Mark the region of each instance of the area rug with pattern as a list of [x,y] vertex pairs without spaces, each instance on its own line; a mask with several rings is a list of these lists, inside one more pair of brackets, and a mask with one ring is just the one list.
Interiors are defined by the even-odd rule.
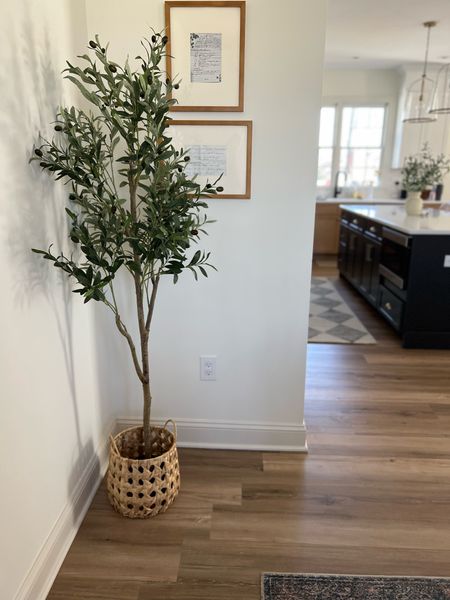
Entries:
[[335,289],[332,279],[325,277],[313,277],[311,284],[309,327],[308,342],[314,343],[357,344],[374,344],[377,342]]
[[387,577],[340,575],[324,575],[265,573],[262,577],[262,600],[446,600],[450,599],[450,579],[444,578],[398,577]]

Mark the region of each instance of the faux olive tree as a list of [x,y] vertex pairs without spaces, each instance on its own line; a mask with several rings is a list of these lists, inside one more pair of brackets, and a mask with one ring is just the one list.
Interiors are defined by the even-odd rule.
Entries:
[[[54,128],[56,133],[52,141],[46,140],[34,150],[33,160],[39,160],[40,166],[57,180],[61,179],[70,186],[66,210],[69,220],[69,236],[75,246],[73,254],[53,253],[51,245],[48,250],[32,249],[62,270],[78,284],[73,291],[83,296],[85,303],[91,300],[103,302],[113,312],[117,329],[127,341],[137,375],[142,385],[144,410],[143,423],[145,458],[151,457],[151,431],[150,420],[152,399],[149,368],[149,335],[160,278],[164,275],[171,275],[175,283],[184,269],[190,269],[197,280],[198,273],[207,276],[209,254],[198,250],[192,254],[190,248],[205,231],[203,227],[208,221],[204,210],[207,206],[201,197],[214,195],[223,189],[217,186],[218,180],[203,187],[186,173],[189,157],[186,150],[174,148],[170,135],[169,107],[176,102],[170,97],[173,88],[177,89],[179,84],[168,79],[161,66],[167,42],[167,36],[156,33],[141,42],[144,52],[136,58],[140,66],[134,71],[127,62],[122,66],[108,59],[108,47],[102,47],[98,37],[89,42],[90,55],[81,55],[84,69],[67,62],[66,78],[74,84],[92,106],[92,113],[74,107],[60,108]],[[114,281],[119,269],[126,270],[131,278],[134,291],[139,338],[136,344],[120,312],[114,288]]]

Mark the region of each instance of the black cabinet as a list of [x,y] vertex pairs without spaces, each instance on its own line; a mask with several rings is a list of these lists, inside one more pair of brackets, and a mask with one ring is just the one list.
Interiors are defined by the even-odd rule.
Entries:
[[364,237],[362,241],[363,247],[362,269],[361,276],[361,284],[360,282],[361,291],[374,306],[377,302],[379,287],[379,266],[381,246],[381,242],[370,238]]
[[379,264],[381,245],[381,240],[378,229],[365,219],[360,218],[356,219],[348,213],[344,212],[342,216],[341,225],[338,264],[340,273],[372,304],[376,306],[379,286]]
[[381,313],[390,323],[396,330],[401,330],[404,307],[405,303],[386,287],[381,284],[378,306]]
[[349,230],[344,220],[341,220],[341,223],[339,239],[338,260],[338,267],[339,271],[342,275],[346,275],[348,270],[348,259],[349,251],[348,253],[349,234]]
[[409,235],[344,209],[341,218],[338,265],[340,273],[379,313],[401,336],[404,347],[417,348],[450,348],[450,268],[446,267],[450,253],[450,235],[414,234]]
[[359,232],[350,230],[349,233],[349,244],[348,269],[348,278],[357,286],[359,286],[361,281],[362,267],[362,262],[361,258],[363,253],[363,245],[361,236]]

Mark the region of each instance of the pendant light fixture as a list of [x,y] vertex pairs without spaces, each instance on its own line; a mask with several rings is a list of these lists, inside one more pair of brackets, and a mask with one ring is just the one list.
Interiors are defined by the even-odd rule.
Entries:
[[408,89],[405,107],[405,115],[402,122],[409,123],[425,123],[437,120],[437,116],[429,112],[433,90],[435,86],[434,81],[427,76],[428,60],[430,37],[430,30],[437,25],[437,21],[427,21],[422,24],[427,30],[427,35],[425,56],[422,76],[411,84]]
[[430,114],[450,114],[450,64],[445,64],[439,69],[433,94],[430,111]]

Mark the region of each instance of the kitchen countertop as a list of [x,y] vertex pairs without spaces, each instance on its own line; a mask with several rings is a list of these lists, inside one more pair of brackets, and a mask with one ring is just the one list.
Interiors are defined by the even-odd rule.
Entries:
[[359,205],[364,204],[397,204],[401,205],[405,202],[397,199],[366,199],[344,198],[346,197],[336,198],[331,197],[324,199],[316,200],[316,204],[355,204]]
[[423,216],[407,216],[405,209],[402,205],[369,204],[365,203],[357,204],[351,204],[346,202],[339,204],[341,208],[355,214],[369,219],[396,230],[412,235],[450,235],[450,211],[445,211],[437,209],[426,209],[426,204],[424,211]]

